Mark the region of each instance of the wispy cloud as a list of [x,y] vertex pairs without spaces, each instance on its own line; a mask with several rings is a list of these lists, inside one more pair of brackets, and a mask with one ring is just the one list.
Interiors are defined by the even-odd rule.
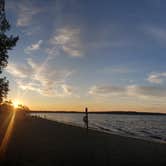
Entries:
[[141,98],[158,97],[166,97],[166,89],[161,87],[149,86],[140,86],[136,85],[122,86],[115,86],[110,85],[106,86],[94,86],[90,88],[89,93],[89,94],[93,95],[102,96],[112,96],[129,97],[137,97]]
[[30,24],[31,24],[31,22],[34,16],[42,11],[41,10],[39,7],[38,7],[34,5],[33,4],[32,2],[23,0],[22,2],[21,0],[21,2],[17,4],[18,16],[17,22],[17,26],[24,27]]
[[59,56],[59,48],[55,45],[52,46],[45,49],[46,54],[50,57],[48,58],[53,58],[57,56],[58,54]]
[[64,28],[58,29],[53,37],[53,38],[50,39],[51,44],[55,46],[58,46],[67,54],[74,57],[78,57],[82,55],[82,46],[80,38],[80,29],[74,28],[66,28],[68,27]]
[[125,87],[119,87],[121,86],[117,87],[119,86],[114,86],[108,85],[110,86],[94,86],[90,88],[89,93],[89,94],[94,95],[99,95],[104,96],[102,95],[106,96],[112,94],[110,95],[115,95],[124,93],[126,91]]
[[73,87],[69,85],[65,84],[63,84],[62,87],[65,93],[69,95],[71,95],[73,92]]
[[30,69],[27,65],[20,65],[22,64],[18,65],[13,63],[10,63],[7,67],[6,69],[8,73],[11,73],[14,77],[25,78],[30,74],[31,74],[32,71]]
[[72,94],[73,93],[73,89],[72,86],[67,84],[66,81],[72,73],[71,71],[65,70],[56,69],[55,67],[50,65],[49,63],[41,64],[35,63],[32,59],[28,59],[27,62],[26,67],[24,66],[19,65],[10,63],[7,68],[7,72],[13,76],[17,83],[20,89],[34,91],[46,96],[57,96],[61,97],[64,96],[68,96]]
[[36,51],[40,49],[43,42],[43,40],[40,40],[36,43],[34,43],[26,48],[25,49],[24,51],[29,54],[30,53],[33,51]]
[[159,73],[152,73],[148,76],[147,80],[152,83],[160,84],[163,83],[164,80],[166,80],[166,72],[163,72]]
[[43,11],[43,9],[38,6],[38,5],[33,2],[35,1],[30,0],[26,1],[28,0],[23,0],[19,1],[8,1],[6,7],[7,5],[7,9],[14,11],[14,12],[16,15],[17,16],[16,25],[20,27],[25,27],[31,25],[33,20],[35,16]]
[[145,26],[144,29],[145,29],[145,33],[149,35],[158,42],[162,44],[163,42],[165,45],[166,39],[166,32],[165,27],[150,26]]
[[131,85],[127,87],[127,91],[128,95],[139,97],[166,97],[166,88],[162,87],[152,86],[141,86],[135,85]]
[[38,34],[40,34],[42,29],[42,27],[40,26],[36,26],[38,25],[31,27],[22,29],[23,34],[27,35],[28,37],[31,36]]

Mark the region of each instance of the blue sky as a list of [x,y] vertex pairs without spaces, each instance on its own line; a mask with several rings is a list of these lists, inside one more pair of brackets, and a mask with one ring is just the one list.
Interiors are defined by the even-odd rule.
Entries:
[[166,98],[166,71],[165,64],[166,58],[165,54],[166,48],[166,27],[165,14],[166,2],[163,0],[99,0],[48,0],[28,0],[6,0],[6,11],[7,17],[12,27],[10,33],[19,35],[20,39],[15,48],[10,53],[9,65],[6,70],[10,83],[10,89],[9,98],[16,99],[28,105],[33,109],[43,109],[56,110],[60,109],[69,110],[82,110],[84,106],[88,106],[93,110],[126,110],[149,111],[157,111],[161,112],[165,111],[166,105],[164,102]]

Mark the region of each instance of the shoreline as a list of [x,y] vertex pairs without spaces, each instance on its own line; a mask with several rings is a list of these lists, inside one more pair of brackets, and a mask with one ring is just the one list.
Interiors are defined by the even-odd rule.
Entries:
[[[89,127],[88,131],[93,131],[98,132],[102,134],[105,134],[118,136],[126,138],[130,138],[144,141],[155,143],[166,144],[166,141],[154,139],[152,138],[148,138],[150,139],[143,137],[136,136],[132,136],[125,134],[127,135],[123,134],[119,134],[115,132],[112,131],[108,132],[106,130],[102,130],[90,127]],[[54,122],[60,125],[61,124],[68,126],[75,127],[77,127],[81,129],[85,129],[86,130],[83,126],[80,126],[73,123],[68,123],[60,122],[55,120],[51,120],[46,118],[40,117],[36,117],[34,118],[45,120],[49,122]]]
[[17,112],[12,135],[8,147],[5,160],[1,163],[5,166],[14,165],[57,165],[117,165],[130,164],[137,165],[151,164],[162,165],[166,164],[166,160],[165,156],[166,152],[166,145],[162,143],[156,143],[139,139],[115,135],[92,130],[89,130],[88,135],[86,134],[86,130],[80,127],[68,125],[61,123],[41,118],[25,116],[21,113]]
[[[132,138],[141,140],[148,141],[156,143],[161,143],[166,144],[166,140],[159,139],[148,136],[150,137],[147,137],[139,136],[132,134],[131,135],[126,133],[127,134],[120,133],[113,131],[109,130],[111,129],[104,128],[102,129],[93,127],[89,127],[89,130],[92,130],[103,133],[116,135],[119,136]],[[41,116],[31,115],[30,116],[28,112],[28,114],[29,116],[39,118],[40,120],[40,118],[45,120],[52,121],[58,123],[67,125],[75,127],[85,128],[83,126],[75,124],[71,122],[72,123],[67,123],[54,120],[48,119],[50,118],[45,118]],[[54,111],[53,113],[55,113]]]
[[[89,111],[88,114],[108,114],[123,115],[147,115],[162,116],[166,116],[166,113],[156,112],[146,112],[130,111]],[[82,111],[37,111],[33,110],[35,111],[27,111],[27,113],[77,113],[75,114],[79,113],[77,114],[82,113],[80,114],[84,113],[83,114],[86,112]]]

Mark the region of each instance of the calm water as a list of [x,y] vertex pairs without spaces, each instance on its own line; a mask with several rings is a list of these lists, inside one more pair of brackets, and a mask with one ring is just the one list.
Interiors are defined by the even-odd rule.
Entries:
[[[89,124],[90,128],[110,133],[118,134],[128,136],[151,140],[162,141],[166,142],[166,116],[162,116],[158,115],[159,116],[151,115],[128,115],[98,114],[89,114]],[[64,123],[66,124],[70,124],[78,126],[84,127],[84,123],[83,123],[82,119],[84,115],[83,113],[35,113],[30,114],[33,116],[37,116],[51,120]]]

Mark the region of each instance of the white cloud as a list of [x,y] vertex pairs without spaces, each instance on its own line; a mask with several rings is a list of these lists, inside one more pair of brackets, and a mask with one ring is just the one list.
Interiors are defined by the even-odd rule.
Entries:
[[29,66],[23,65],[17,65],[13,63],[10,63],[7,67],[6,69],[8,73],[12,73],[13,76],[21,78],[26,78],[28,74],[29,75],[31,72],[31,70],[27,67]]
[[37,14],[41,12],[41,9],[33,4],[33,2],[31,1],[21,0],[23,1],[19,1],[19,3],[14,3],[15,9],[17,10],[16,12],[18,13],[17,26],[24,27],[29,26],[27,25],[31,24],[33,17]]
[[158,97],[166,97],[166,88],[150,86],[140,86],[136,85],[122,86],[115,86],[109,85],[107,86],[94,86],[90,88],[89,93],[89,94],[93,95],[102,96],[111,96],[128,97],[137,97],[141,98]]
[[62,28],[57,30],[54,37],[50,39],[52,45],[57,46],[58,46],[67,54],[71,56],[78,57],[82,55],[82,46],[80,38],[80,29],[74,28]]
[[124,87],[116,86],[108,85],[110,86],[94,86],[90,88],[89,93],[89,94],[94,95],[103,95],[101,96],[105,95],[106,95],[106,96],[111,94],[112,95],[116,95],[121,94],[125,92],[125,88]]
[[36,63],[31,59],[28,59],[27,62],[26,67],[10,63],[9,64],[7,68],[7,72],[13,76],[16,81],[16,82],[20,89],[24,90],[28,90],[37,92],[43,95],[50,96],[57,96],[61,97],[65,96],[69,96],[73,93],[73,89],[70,85],[66,84],[66,81],[72,73],[71,71],[65,70],[56,69],[55,67],[50,65],[47,61],[47,63],[40,64]]
[[127,90],[127,92],[129,96],[144,97],[166,97],[166,88],[161,87],[149,86],[143,86],[131,85],[126,88]]
[[160,73],[152,73],[148,76],[147,80],[152,83],[161,84],[165,79],[166,81],[166,72],[162,72]]
[[24,51],[29,54],[30,53],[33,51],[36,51],[40,49],[43,42],[44,41],[40,40],[38,42],[31,45],[27,47]]
[[71,95],[73,91],[73,87],[69,86],[70,85],[63,84],[62,87],[64,91],[66,94]]

